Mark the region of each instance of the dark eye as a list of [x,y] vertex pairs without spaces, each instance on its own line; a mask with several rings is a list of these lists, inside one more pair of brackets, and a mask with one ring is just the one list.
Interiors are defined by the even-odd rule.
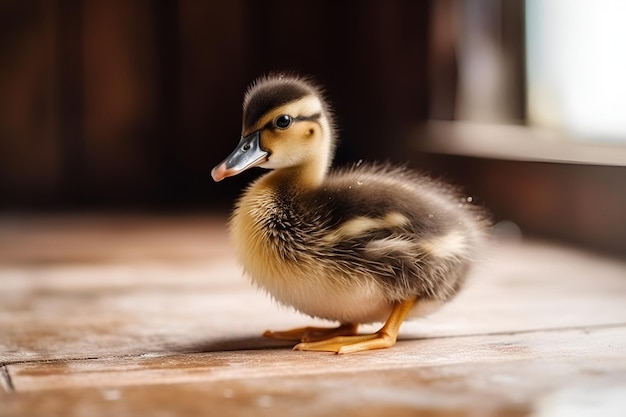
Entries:
[[292,117],[288,115],[282,115],[278,117],[277,117],[274,122],[275,127],[276,127],[280,129],[286,129],[291,125],[292,121]]

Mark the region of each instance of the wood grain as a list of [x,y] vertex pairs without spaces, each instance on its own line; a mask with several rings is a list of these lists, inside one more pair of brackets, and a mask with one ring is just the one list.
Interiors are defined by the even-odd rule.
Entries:
[[384,350],[364,354],[339,356],[326,353],[302,354],[286,347],[280,348],[267,346],[252,339],[246,341],[253,350],[229,351],[213,351],[178,354],[146,354],[137,356],[46,362],[34,362],[8,365],[14,388],[18,391],[135,385],[232,380],[285,376],[305,378],[312,375],[327,375],[373,371],[386,372],[392,370],[474,363],[492,364],[509,361],[544,361],[549,368],[552,361],[557,361],[560,366],[571,365],[582,359],[594,364],[594,369],[605,369],[607,365],[626,371],[626,341],[623,326],[554,331],[544,331],[523,333],[410,340],[400,341],[392,351]]
[[[544,242],[499,240],[493,242],[466,289],[454,302],[428,317],[403,324],[399,343],[392,349],[342,356],[323,353],[291,351],[291,344],[259,337],[264,330],[323,323],[280,307],[250,285],[240,271],[229,246],[223,217],[197,216],[170,217],[148,216],[62,216],[46,217],[4,217],[0,219],[0,313],[0,400],[9,407],[0,409],[0,415],[45,415],[45,409],[68,415],[126,415],[163,411],[163,415],[198,413],[208,410],[231,415],[279,415],[298,412],[304,415],[376,415],[386,410],[396,415],[532,415],[543,417],[538,409],[576,406],[581,390],[615,410],[625,406],[626,380],[626,262]],[[375,331],[373,324],[362,331]]]

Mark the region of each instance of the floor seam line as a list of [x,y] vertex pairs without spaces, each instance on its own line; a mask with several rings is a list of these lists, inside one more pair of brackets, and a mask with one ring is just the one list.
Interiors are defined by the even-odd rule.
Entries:
[[626,327],[626,322],[620,323],[609,323],[585,325],[569,326],[539,329],[514,330],[510,331],[501,331],[482,333],[478,333],[458,335],[446,335],[434,337],[417,338],[413,339],[399,337],[398,341],[423,340],[448,339],[451,338],[464,338],[486,336],[496,336],[509,335],[552,332],[582,330],[580,331],[591,330],[609,329],[613,328]]
[[[505,331],[486,333],[481,333],[458,335],[447,335],[431,337],[401,337],[397,340],[401,342],[444,339],[465,338],[487,336],[496,336],[537,333],[549,333],[561,331],[578,331],[609,329],[613,328],[626,327],[626,323],[610,323],[606,324],[597,324],[578,326],[571,326],[542,329],[533,329],[514,331]],[[0,364],[1,372],[4,378],[12,388],[12,381],[9,374],[8,367],[12,365],[35,364],[57,363],[64,362],[100,360],[128,359],[133,358],[140,358],[146,353],[140,353],[136,354],[108,355],[89,357],[58,358],[34,360],[7,361]],[[163,357],[190,354],[236,352],[241,352],[259,349],[242,349],[207,351],[195,350],[181,351],[170,351],[164,352],[158,355]]]
[[8,367],[4,363],[1,367],[1,371],[0,372],[5,383],[7,391],[10,392],[15,392],[15,388]]

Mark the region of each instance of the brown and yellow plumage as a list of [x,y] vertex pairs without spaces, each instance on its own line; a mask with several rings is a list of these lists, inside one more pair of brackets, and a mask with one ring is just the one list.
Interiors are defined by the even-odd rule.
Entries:
[[[302,342],[296,348],[304,350],[328,350],[340,353],[393,346],[401,322],[407,317],[418,316],[449,300],[461,289],[480,247],[486,224],[484,213],[459,195],[452,187],[406,169],[382,165],[358,164],[350,168],[328,172],[335,142],[330,110],[316,87],[306,80],[290,76],[271,76],[258,80],[248,92],[244,104],[244,119],[242,139],[233,153],[212,172],[217,181],[254,166],[273,169],[249,186],[238,202],[230,223],[231,236],[240,261],[249,277],[278,301],[311,316],[338,321],[342,326],[330,330],[306,328],[283,332],[267,332],[269,336],[298,339]],[[385,321],[381,331],[373,335],[356,335],[357,324]]]

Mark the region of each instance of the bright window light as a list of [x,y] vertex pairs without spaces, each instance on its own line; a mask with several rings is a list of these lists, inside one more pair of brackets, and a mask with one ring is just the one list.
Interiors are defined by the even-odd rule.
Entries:
[[528,116],[531,124],[560,130],[572,137],[582,140],[626,143],[626,25],[623,20],[626,15],[626,0],[526,0],[526,26],[528,93]]

